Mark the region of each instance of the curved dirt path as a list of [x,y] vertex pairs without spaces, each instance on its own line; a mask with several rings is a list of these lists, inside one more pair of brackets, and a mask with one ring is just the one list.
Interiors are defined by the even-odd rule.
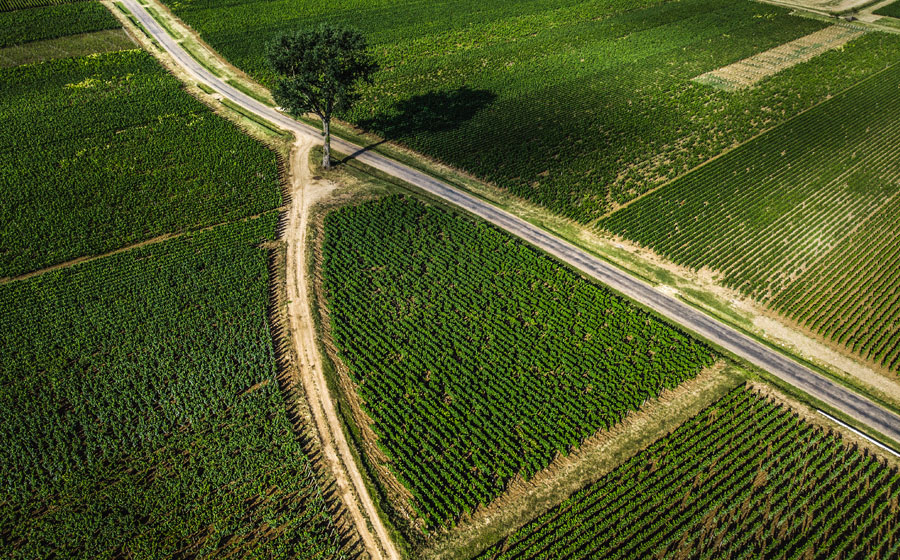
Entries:
[[286,248],[286,282],[291,339],[301,380],[322,445],[323,454],[335,478],[338,491],[354,523],[366,549],[373,558],[400,558],[368,492],[351,453],[324,376],[321,357],[316,341],[316,333],[310,302],[307,269],[307,237],[309,213],[314,203],[331,195],[335,187],[326,181],[314,180],[309,167],[309,153],[315,142],[311,137],[301,136],[295,144],[290,157],[291,173],[291,203],[284,233]]

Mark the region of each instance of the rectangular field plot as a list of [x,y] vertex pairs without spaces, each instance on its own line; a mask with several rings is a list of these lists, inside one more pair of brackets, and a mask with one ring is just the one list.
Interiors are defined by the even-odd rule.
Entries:
[[[696,269],[707,267],[720,272],[723,283],[801,318],[815,317],[813,329],[846,342],[880,364],[897,369],[896,353],[882,351],[895,348],[899,337],[894,319],[898,310],[895,281],[896,261],[879,252],[882,259],[857,260],[848,268],[843,258],[865,252],[861,247],[880,247],[879,251],[889,251],[890,245],[879,245],[896,232],[896,223],[884,222],[885,213],[893,215],[894,201],[900,189],[900,94],[900,63],[776,129],[617,212],[599,224],[605,228],[652,249],[675,262]],[[887,322],[859,327],[854,312],[869,316]],[[878,294],[867,291],[874,280],[888,282]],[[859,282],[859,288],[845,293],[846,282]],[[796,297],[812,306],[803,310],[794,303]],[[836,291],[841,291],[841,305],[832,308]],[[870,344],[882,349],[871,354]],[[830,285],[840,277],[843,286]]]
[[5,68],[55,59],[86,56],[90,54],[112,52],[136,48],[135,44],[123,29],[119,28],[68,36],[59,38],[36,41],[4,48],[0,48],[0,68]]
[[271,557],[339,558],[332,522],[299,440],[290,423],[275,373],[272,341],[267,322],[268,289],[267,255],[255,245],[273,238],[277,216],[269,214],[259,219],[222,226],[0,287],[0,456],[0,554],[5,558],[175,558]]
[[97,2],[90,1],[7,12],[0,12],[0,48],[16,45],[33,41],[51,39],[71,35],[122,27],[119,22],[106,7]]
[[0,120],[4,121],[0,141],[0,277],[14,276],[83,256],[100,254],[157,236],[260,214],[281,204],[279,156],[183,91],[177,78],[166,72],[148,52],[132,50],[79,58],[62,59],[0,70]]
[[621,421],[626,414],[713,364],[715,358],[708,347],[496,229],[407,198],[391,197],[329,213],[325,222],[323,278],[334,342],[351,376],[392,473],[412,493],[414,506],[428,526],[449,525],[464,513],[495,499],[516,474],[527,478],[546,466],[559,453],[566,453],[584,439]]
[[341,118],[490,181],[529,200],[585,223],[678,175],[883,68],[900,50],[900,37],[877,33],[849,42],[843,51],[832,51],[779,74],[750,90],[723,93],[691,79],[831,26],[824,22],[790,16],[786,9],[747,0],[571,0],[545,1],[517,0],[420,2],[412,0],[339,0],[328,4],[315,0],[171,0],[168,5],[222,55],[266,84],[272,81],[264,59],[264,43],[283,30],[308,27],[324,21],[354,26],[365,33],[382,68],[358,107]]
[[91,2],[96,0],[0,0],[0,12],[19,10],[49,6],[50,6],[81,2]]
[[860,36],[865,32],[864,28],[846,25],[835,25],[719,69],[698,76],[694,81],[721,89],[731,91],[750,87],[763,80],[793,66],[809,60],[830,50],[835,49]]
[[900,552],[898,501],[900,497],[900,472],[842,442],[839,437],[802,421],[796,414],[745,389],[738,389],[612,472],[478,556],[478,560],[629,558],[752,558],[769,559],[826,557],[831,558],[896,558]]

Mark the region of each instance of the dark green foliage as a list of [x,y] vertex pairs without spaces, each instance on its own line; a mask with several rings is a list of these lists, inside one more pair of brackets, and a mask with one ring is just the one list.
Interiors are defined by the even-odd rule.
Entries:
[[272,342],[267,321],[267,254],[255,245],[273,238],[277,215],[269,214],[260,219],[223,226],[0,287],[0,473],[0,556],[15,558],[92,558],[116,556],[140,558],[251,556],[260,557],[329,557],[337,555],[334,528],[300,443],[289,422],[275,374]]
[[81,2],[8,12],[0,12],[0,48],[33,41],[49,39],[71,35],[121,27],[119,22],[106,7],[97,2]]
[[334,339],[353,378],[393,471],[414,496],[414,505],[429,525],[445,525],[480,504],[490,503],[517,473],[527,478],[598,430],[607,429],[663,391],[691,378],[715,360],[709,348],[496,229],[402,197],[389,198],[337,211],[326,217],[323,274]]
[[[340,117],[474,174],[562,214],[586,222],[676,176],[883,68],[900,50],[900,38],[874,33],[772,78],[749,91],[726,93],[691,82],[696,76],[821,29],[827,23],[789,16],[787,10],[747,0],[493,0],[453,0],[425,3],[412,0],[295,0],[166,0],[173,10],[229,60],[271,86],[273,82],[265,61],[263,44],[286,29],[309,27],[323,21],[359,28],[366,36],[381,67],[360,103]],[[421,109],[432,99],[466,97],[465,91],[484,92],[483,103],[434,105]]]
[[58,5],[81,2],[95,1],[93,0],[0,0],[0,12],[26,9],[47,6]]
[[378,68],[367,51],[366,39],[356,31],[323,24],[316,28],[282,35],[267,45],[267,57],[273,71],[279,78],[273,91],[276,101],[284,108],[295,114],[314,113],[323,119],[329,119],[335,111],[347,111],[358,97],[358,85],[371,81],[371,74]]
[[[900,316],[900,302],[895,295],[900,280],[891,238],[896,230],[894,199],[900,189],[900,162],[896,155],[900,132],[896,116],[900,113],[900,63],[868,80],[601,221],[600,226],[639,243],[680,264],[696,269],[707,267],[720,271],[723,283],[772,305],[818,332],[891,369],[900,369],[900,334],[894,326]],[[878,248],[876,259],[854,259]]]
[[322,120],[324,135],[323,167],[330,170],[330,122],[335,112],[347,112],[359,97],[359,88],[362,84],[371,83],[371,77],[378,67],[367,50],[366,40],[359,32],[322,23],[318,28],[283,34],[267,45],[267,57],[270,67],[278,77],[272,93],[276,103],[297,117],[312,112]]
[[900,18],[900,2],[894,2],[875,12],[876,14],[895,18]]
[[177,79],[162,69],[151,55],[142,51],[125,51],[82,58],[58,60],[0,71],[0,117],[4,128],[0,140],[0,276],[16,275],[83,256],[99,254],[159,235],[196,228],[264,212],[281,204],[278,156],[183,91]]
[[839,437],[808,424],[793,413],[745,389],[739,388],[618,468],[478,556],[478,560],[532,559],[719,558],[897,558],[900,551],[898,504],[900,497],[900,473],[870,455],[845,445]]

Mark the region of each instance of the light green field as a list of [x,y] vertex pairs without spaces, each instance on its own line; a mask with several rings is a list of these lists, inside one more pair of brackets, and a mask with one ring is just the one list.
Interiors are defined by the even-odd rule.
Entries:
[[895,147],[900,143],[900,50],[897,63],[889,69],[698,170],[649,195],[600,222],[599,226],[650,248],[675,262],[696,269],[704,267],[719,271],[722,282],[769,305],[818,334],[889,370],[900,371],[900,309],[896,233],[897,198],[900,194],[900,158]]

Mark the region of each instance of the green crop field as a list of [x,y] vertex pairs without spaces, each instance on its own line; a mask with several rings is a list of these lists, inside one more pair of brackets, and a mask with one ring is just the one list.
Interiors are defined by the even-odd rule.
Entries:
[[610,428],[665,388],[672,388],[714,362],[710,349],[496,229],[407,198],[395,196],[328,214],[325,229],[323,276],[335,342],[373,422],[379,445],[391,460],[391,469],[414,496],[414,506],[430,526],[450,524],[464,512],[492,501],[516,473],[528,477],[599,430]]
[[102,4],[92,2],[77,4],[56,4],[45,8],[25,9],[15,12],[0,12],[0,69],[62,58],[81,57],[93,54],[132,49],[136,46],[116,18]]
[[283,395],[276,380],[272,341],[267,320],[267,254],[254,245],[273,238],[277,215],[268,214],[262,218],[222,226],[0,287],[0,432],[4,444],[0,448],[0,554],[5,558],[165,558],[241,556],[325,558],[337,555],[337,535],[302,446],[287,417]]
[[323,21],[353,25],[366,33],[383,68],[361,104],[344,119],[474,174],[564,215],[586,222],[625,202],[866,77],[896,59],[900,38],[874,33],[765,81],[755,89],[726,93],[691,81],[694,77],[824,28],[824,22],[789,16],[787,10],[747,0],[583,0],[541,1],[523,0],[416,2],[409,0],[343,0],[325,3],[313,0],[165,0],[168,5],[222,55],[266,84],[271,81],[264,60],[264,43],[282,30],[307,27]]
[[[483,560],[681,558],[900,558],[900,468],[844,440],[757,385],[734,386],[769,374],[747,370],[688,331],[701,320],[683,313],[684,330],[497,227],[417,195],[350,158],[328,171],[312,163],[320,147],[297,141],[290,188],[315,194],[285,201],[288,139],[258,140],[235,125],[263,118],[231,100],[190,94],[216,87],[136,47],[118,18],[124,13],[156,47],[169,44],[120,5],[82,0],[0,0],[0,559],[344,558],[392,555]],[[347,123],[465,172],[461,183],[552,230],[662,284],[722,312],[707,277],[781,316],[791,328],[855,354],[883,373],[900,372],[900,35],[877,31],[890,26],[815,17],[754,0],[157,0],[141,2],[153,18],[167,18],[164,5],[242,73],[219,65],[214,74],[243,91],[276,83],[264,54],[279,33],[331,23],[360,29],[380,67],[336,129]],[[295,275],[284,270],[284,250],[307,238],[309,259]],[[628,240],[698,274],[697,286],[653,255],[632,259]],[[286,296],[308,286],[315,317],[285,305]],[[878,408],[860,405],[851,416],[878,432]],[[321,193],[329,202],[312,210],[306,233],[307,203]],[[176,37],[190,53],[201,47],[189,35]],[[894,401],[889,385],[879,385],[879,401]]]
[[70,59],[64,59],[0,70],[0,119],[4,123],[0,140],[0,277],[17,275],[86,255],[99,254],[160,235],[228,221],[265,212],[281,204],[279,156],[183,91],[179,81],[165,70],[146,52],[134,50]]
[[900,2],[894,2],[880,9],[875,12],[876,14],[896,18],[900,18]]
[[478,556],[478,560],[617,558],[752,558],[781,559],[820,558],[896,558],[900,552],[898,505],[900,498],[900,473],[871,456],[845,445],[839,437],[806,423],[791,412],[745,389],[736,390],[667,436],[594,483]]
[[692,268],[710,267],[721,272],[722,282],[809,323],[812,328],[889,368],[899,369],[900,335],[895,323],[900,315],[895,244],[897,195],[900,190],[900,159],[896,155],[900,132],[896,115],[900,113],[900,63],[698,170],[649,195],[602,221],[600,226],[653,249],[673,261]]
[[81,2],[94,1],[92,0],[0,0],[0,12],[10,11],[59,5]]
[[0,49],[0,68],[6,68],[61,58],[81,57],[93,54],[133,49],[135,44],[122,27],[106,30],[46,40],[32,42]]
[[29,42],[122,27],[119,22],[106,7],[96,2],[81,2],[76,3],[7,12],[0,12],[0,48]]
[[897,235],[900,222],[900,198],[895,195],[848,236],[775,297],[771,303],[772,307],[793,318],[802,325],[846,347],[867,359],[896,371],[900,369],[900,266],[900,240]]
[[[276,374],[274,346],[268,322],[269,294],[268,252],[258,246],[274,240],[281,181],[277,155],[190,96],[147,52],[132,50],[25,65],[0,71],[0,196],[0,276],[13,276],[78,257],[94,255],[154,237],[215,224],[229,223],[0,286],[0,473],[0,556],[7,558],[245,558],[343,558],[343,535],[337,529],[317,472],[308,459],[303,425],[292,423]],[[47,38],[121,26],[100,3],[82,3],[1,13],[11,27],[2,40],[53,51],[88,48],[99,33],[82,34],[78,44]]]

